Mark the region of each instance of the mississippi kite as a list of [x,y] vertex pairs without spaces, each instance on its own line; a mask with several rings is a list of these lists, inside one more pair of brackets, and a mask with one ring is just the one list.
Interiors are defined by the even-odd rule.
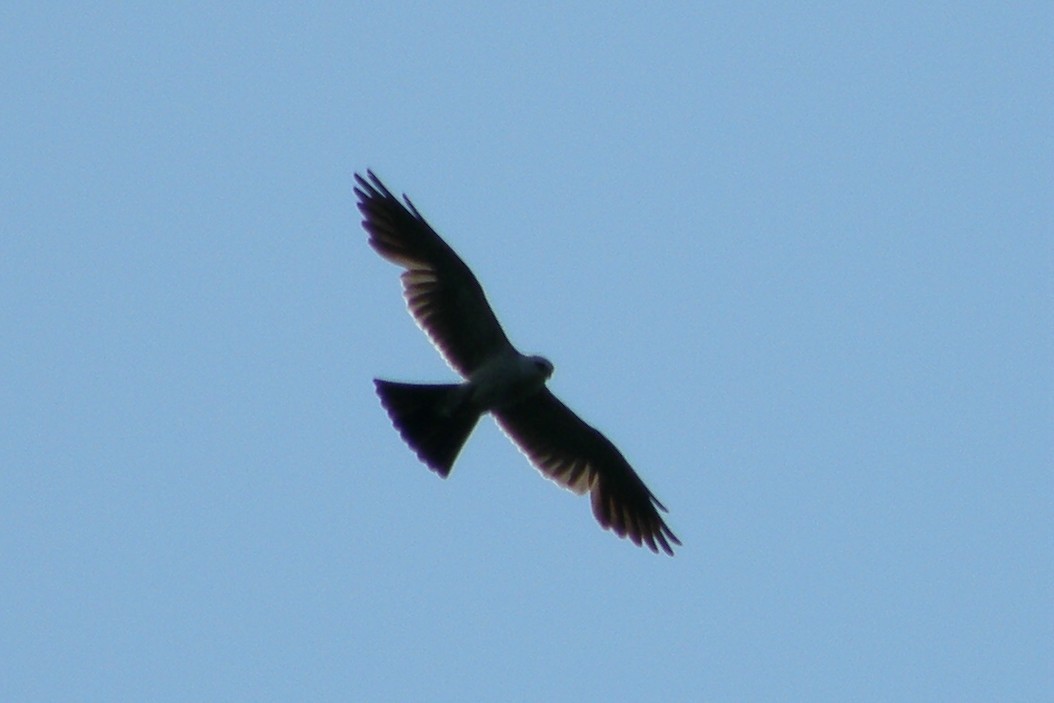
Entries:
[[520,354],[508,340],[473,273],[423,218],[407,196],[401,203],[370,170],[366,179],[356,173],[358,205],[371,246],[386,259],[406,269],[400,276],[409,311],[451,367],[466,380],[459,384],[411,384],[375,379],[377,393],[397,431],[423,462],[441,477],[447,477],[457,456],[482,414],[487,412],[543,475],[577,494],[591,493],[593,513],[602,527],[641,545],[673,555],[671,543],[681,545],[658,511],[666,511],[613,444],[556,398],[544,384],[554,371],[548,359]]

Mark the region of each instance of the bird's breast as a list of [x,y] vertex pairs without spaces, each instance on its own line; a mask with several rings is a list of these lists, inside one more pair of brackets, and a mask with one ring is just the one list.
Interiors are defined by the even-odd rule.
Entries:
[[546,377],[527,357],[518,354],[496,357],[471,373],[467,384],[472,388],[471,397],[474,403],[484,411],[489,411],[510,405],[534,393],[544,386]]

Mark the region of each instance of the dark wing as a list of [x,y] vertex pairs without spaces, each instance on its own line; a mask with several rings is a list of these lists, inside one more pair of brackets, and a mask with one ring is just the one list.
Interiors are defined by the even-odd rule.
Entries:
[[655,552],[660,548],[668,554],[674,554],[670,543],[681,545],[658,512],[667,510],[650,491],[614,445],[598,431],[583,421],[547,389],[543,390],[510,407],[494,411],[494,416],[501,427],[542,473],[561,485],[579,494],[590,491],[594,515],[602,527],[612,530],[621,537],[627,537],[639,546],[642,542]]
[[358,206],[364,217],[363,226],[369,235],[369,243],[384,258],[405,268],[401,279],[409,311],[451,367],[466,377],[487,359],[511,346],[490,306],[478,281],[467,266],[430,226],[404,195],[405,205],[396,198],[371,171],[367,171],[368,180],[356,173]]

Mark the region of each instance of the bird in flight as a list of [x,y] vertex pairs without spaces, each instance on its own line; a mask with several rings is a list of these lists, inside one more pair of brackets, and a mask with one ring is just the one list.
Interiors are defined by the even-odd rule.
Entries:
[[370,245],[386,260],[405,268],[400,278],[409,311],[449,365],[466,380],[458,384],[412,384],[375,379],[376,391],[395,428],[423,463],[442,477],[448,477],[456,458],[481,416],[489,411],[502,429],[543,475],[577,494],[590,493],[594,516],[602,527],[649,549],[673,555],[671,544],[681,545],[660,514],[665,508],[611,442],[557,399],[545,385],[554,367],[545,357],[522,355],[509,341],[471,270],[425,220],[407,196],[398,200],[370,170],[365,178],[356,173],[356,193]]

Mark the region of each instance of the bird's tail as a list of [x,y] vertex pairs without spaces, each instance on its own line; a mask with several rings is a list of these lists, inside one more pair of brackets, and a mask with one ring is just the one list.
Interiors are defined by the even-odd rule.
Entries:
[[463,398],[459,384],[432,385],[400,383],[375,379],[376,391],[396,429],[421,460],[442,477],[447,477],[457,456],[477,423],[481,413]]

